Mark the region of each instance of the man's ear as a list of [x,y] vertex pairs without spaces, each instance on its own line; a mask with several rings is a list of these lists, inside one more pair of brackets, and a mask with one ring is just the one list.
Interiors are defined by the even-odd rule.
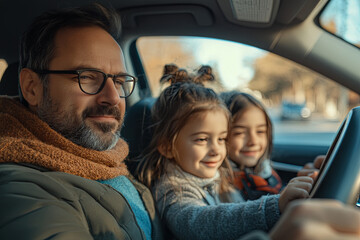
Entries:
[[174,157],[172,152],[170,146],[168,146],[164,144],[160,144],[157,148],[157,149],[161,155],[167,158],[168,159],[173,159]]
[[28,68],[23,68],[20,72],[19,77],[19,81],[21,90],[24,98],[28,103],[31,106],[37,106],[40,102],[42,98],[43,94],[43,85],[39,76],[35,72]]

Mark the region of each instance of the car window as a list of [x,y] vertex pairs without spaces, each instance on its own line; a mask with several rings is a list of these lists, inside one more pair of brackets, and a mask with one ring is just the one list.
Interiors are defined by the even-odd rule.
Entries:
[[190,72],[195,72],[200,65],[208,64],[213,68],[217,82],[210,85],[218,92],[234,89],[251,93],[263,101],[267,108],[274,124],[274,142],[278,143],[314,145],[320,145],[327,146],[331,143],[342,120],[350,109],[359,104],[359,95],[345,88],[325,77],[287,59],[254,47],[228,41],[207,38],[191,37],[143,37],[137,40],[137,46],[153,96],[157,96],[165,86],[161,86],[159,81],[162,75],[164,64],[173,63]]
[[0,59],[0,79],[2,78],[3,74],[6,69],[8,65],[6,61],[4,59]]
[[360,28],[359,24],[360,20],[360,0],[331,0],[325,8],[319,18],[320,26],[329,32],[332,33],[350,43],[356,46],[360,47]]

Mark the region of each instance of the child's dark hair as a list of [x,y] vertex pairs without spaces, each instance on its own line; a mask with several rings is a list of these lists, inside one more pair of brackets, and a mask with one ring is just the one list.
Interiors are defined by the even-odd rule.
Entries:
[[[151,141],[140,160],[136,173],[138,179],[151,189],[153,183],[166,173],[166,166],[169,161],[174,161],[174,159],[168,159],[158,151],[159,146],[165,146],[166,151],[175,151],[174,144],[177,138],[179,132],[186,124],[189,118],[195,114],[199,114],[208,111],[222,111],[230,122],[230,115],[228,110],[218,95],[211,89],[189,80],[196,78],[190,76],[185,72],[180,73],[176,71],[171,76],[167,75],[167,78],[172,79],[173,83],[162,92],[154,105],[152,110],[153,136]],[[229,177],[232,174],[230,165],[226,158],[222,165],[219,169],[222,181],[221,188],[221,192],[226,192],[230,190]],[[179,68],[178,71],[184,71]]]
[[268,144],[266,150],[260,160],[257,164],[255,168],[255,173],[261,169],[258,169],[263,161],[264,160],[269,158],[272,150],[273,145],[272,140],[272,123],[270,118],[263,104],[257,99],[253,96],[247,93],[236,91],[231,91],[229,92],[225,92],[220,95],[229,110],[231,114],[231,120],[230,129],[232,124],[238,120],[241,116],[249,107],[254,106],[261,110],[265,115],[267,130],[267,138]]

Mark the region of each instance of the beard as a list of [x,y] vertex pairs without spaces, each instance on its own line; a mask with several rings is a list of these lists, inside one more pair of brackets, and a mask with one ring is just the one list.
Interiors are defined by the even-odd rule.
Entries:
[[[118,107],[100,106],[86,108],[79,118],[74,112],[61,110],[60,109],[58,104],[54,103],[48,94],[44,94],[44,97],[37,110],[39,118],[48,124],[51,128],[59,133],[72,142],[83,147],[99,151],[103,151],[111,149],[115,146],[119,139],[123,120],[121,113]],[[85,120],[90,115],[112,115],[120,124],[112,123],[102,123],[96,122],[90,127]]]

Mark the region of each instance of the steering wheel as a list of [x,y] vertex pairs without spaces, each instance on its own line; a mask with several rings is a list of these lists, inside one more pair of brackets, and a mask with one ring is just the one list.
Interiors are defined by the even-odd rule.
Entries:
[[331,146],[328,151],[319,173],[318,177],[310,193],[310,198],[324,198],[335,199],[347,204],[355,205],[359,197],[360,187],[360,107],[356,107],[349,112],[342,123]]

